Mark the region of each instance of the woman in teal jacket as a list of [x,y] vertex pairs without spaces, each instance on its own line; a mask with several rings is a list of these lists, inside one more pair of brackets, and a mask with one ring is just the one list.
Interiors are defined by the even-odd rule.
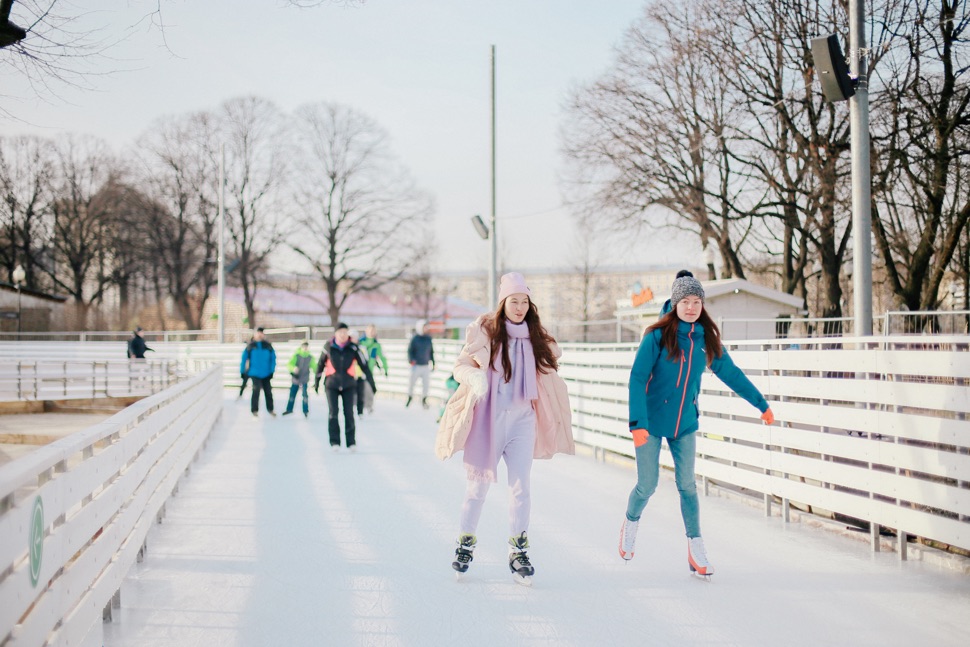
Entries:
[[629,423],[635,446],[638,480],[629,497],[625,520],[621,529],[619,551],[623,559],[632,560],[639,520],[642,512],[657,486],[659,477],[659,455],[662,441],[665,437],[675,465],[675,476],[688,543],[688,561],[691,571],[707,576],[713,574],[700,533],[698,500],[695,482],[694,465],[698,424],[698,398],[702,373],[707,366],[729,387],[762,412],[761,419],[769,425],[775,420],[765,398],[737,366],[722,347],[718,328],[704,308],[704,291],[700,282],[688,271],[682,269],[673,283],[670,300],[664,305],[660,319],[645,332],[632,367],[629,388]]

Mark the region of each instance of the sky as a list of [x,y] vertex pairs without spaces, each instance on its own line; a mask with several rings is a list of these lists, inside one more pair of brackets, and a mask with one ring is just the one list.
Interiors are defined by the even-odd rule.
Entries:
[[[286,113],[313,101],[340,102],[368,114],[390,133],[392,150],[436,201],[437,271],[486,269],[490,245],[477,236],[469,219],[479,213],[487,222],[491,207],[490,45],[496,46],[496,185],[500,265],[525,269],[575,266],[578,235],[560,195],[560,131],[569,90],[591,81],[608,69],[625,31],[642,12],[643,0],[612,0],[600,3],[576,0],[369,0],[352,8],[333,3],[305,9],[291,7],[281,0],[160,0],[162,31],[144,16],[155,6],[154,1],[100,0],[83,4],[93,10],[77,23],[101,26],[104,38],[125,37],[96,62],[82,89],[56,84],[40,96],[21,78],[0,77],[0,107],[10,115],[0,118],[0,134],[53,134],[64,131],[97,135],[121,151],[159,117],[217,108],[225,100],[250,94],[267,98]],[[627,238],[621,252],[604,257],[611,264],[681,264],[700,246],[666,234]],[[75,12],[74,6],[59,0],[62,13]]]
[[535,461],[531,474],[532,503],[528,553],[536,572],[531,589],[514,583],[507,566],[508,494],[504,464],[485,501],[473,563],[461,582],[451,569],[465,479],[461,455],[440,462],[434,455],[436,409],[424,410],[378,394],[374,409],[357,424],[357,453],[332,452],[327,440],[325,400],[311,393],[310,416],[250,417],[248,402],[227,391],[223,412],[202,453],[166,505],[164,521],[150,529],[146,558],[129,570],[112,623],[95,623],[106,647],[169,647],[176,645],[243,647],[332,645],[358,647],[566,647],[655,645],[768,647],[966,645],[970,579],[965,573],[915,558],[903,562],[892,551],[870,552],[867,533],[837,532],[764,515],[763,507],[717,496],[701,496],[701,517],[707,553],[716,571],[709,583],[689,575],[677,487],[666,470],[641,519],[634,559],[625,563],[616,552],[619,530],[636,473],[632,461],[601,461],[582,453]]

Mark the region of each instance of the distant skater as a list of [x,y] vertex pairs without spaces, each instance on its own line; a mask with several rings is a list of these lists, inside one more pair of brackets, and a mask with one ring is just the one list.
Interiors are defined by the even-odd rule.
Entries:
[[328,431],[331,448],[335,452],[339,451],[340,437],[339,410],[342,403],[344,418],[344,433],[346,447],[352,452],[356,452],[355,402],[357,390],[356,372],[359,365],[366,375],[370,375],[370,370],[365,363],[362,367],[359,348],[351,341],[348,326],[343,323],[338,323],[334,336],[327,343],[317,362],[315,385],[315,390],[319,389],[321,378],[323,381],[329,409]]
[[[365,330],[365,334],[360,340],[358,344],[367,357],[369,367],[372,375],[376,378],[377,372],[381,370],[386,378],[388,374],[388,363],[376,334],[376,326],[368,325]],[[359,401],[362,397],[362,402],[368,413],[372,413],[374,409],[374,391],[366,380],[358,385],[363,388],[359,390],[358,395]]]
[[422,405],[426,410],[429,406],[427,399],[429,394],[430,376],[435,366],[433,342],[429,333],[430,327],[425,320],[420,320],[416,323],[415,330],[416,334],[412,338],[408,347],[408,358],[411,368],[406,402],[405,407],[409,406],[413,399],[416,382],[420,379],[422,383]]
[[247,346],[242,355],[240,366],[240,374],[249,377],[253,384],[253,391],[251,399],[251,412],[254,417],[258,417],[260,392],[264,393],[267,411],[272,417],[276,417],[272,392],[271,383],[276,367],[276,353],[271,343],[265,339],[264,329],[260,326],[255,332],[252,339]]
[[304,341],[291,357],[287,365],[287,369],[291,376],[291,384],[289,396],[286,408],[282,415],[286,416],[293,413],[297,393],[302,392],[302,409],[304,416],[308,418],[309,406],[307,388],[311,374],[316,372],[317,361],[309,351],[309,342]]
[[143,327],[137,326],[133,331],[133,336],[128,340],[127,357],[131,359],[145,359],[145,352],[155,350],[147,346],[143,336]]

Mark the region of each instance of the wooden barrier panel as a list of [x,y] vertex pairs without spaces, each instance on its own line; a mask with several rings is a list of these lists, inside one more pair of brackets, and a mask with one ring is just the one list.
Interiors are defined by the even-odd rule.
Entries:
[[0,564],[0,643],[5,645],[80,644],[111,601],[145,541],[149,529],[184,472],[199,451],[222,410],[221,368],[213,368],[129,407],[104,422],[54,442],[0,468]]

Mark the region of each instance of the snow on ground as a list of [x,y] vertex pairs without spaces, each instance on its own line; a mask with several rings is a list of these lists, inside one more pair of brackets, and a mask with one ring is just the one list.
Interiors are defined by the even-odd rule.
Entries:
[[709,555],[717,571],[711,584],[689,576],[676,488],[666,477],[643,515],[635,559],[625,564],[617,555],[618,531],[635,474],[632,464],[601,463],[583,455],[536,462],[533,472],[533,510],[529,553],[537,572],[532,589],[513,583],[506,564],[507,489],[503,481],[492,487],[480,525],[475,559],[465,581],[457,582],[450,566],[464,481],[460,455],[444,463],[434,458],[434,413],[379,398],[376,413],[359,421],[357,454],[330,452],[325,400],[315,396],[310,417],[251,418],[246,399],[236,402],[227,392],[224,414],[201,457],[168,505],[164,522],[152,528],[146,560],[134,567],[122,589],[122,609],[104,629],[105,646],[461,646],[732,645],[969,645],[970,577],[919,562],[899,562],[894,554],[871,554],[867,545],[814,527],[764,518],[760,511],[729,499],[701,497],[702,524]]

